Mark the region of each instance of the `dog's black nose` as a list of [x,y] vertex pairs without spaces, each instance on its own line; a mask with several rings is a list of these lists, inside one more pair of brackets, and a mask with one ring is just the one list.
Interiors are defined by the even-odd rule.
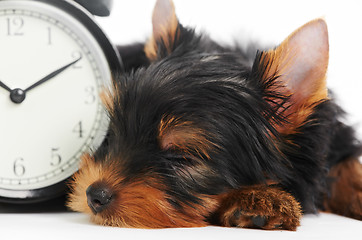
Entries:
[[87,201],[88,205],[94,214],[100,213],[102,211],[108,207],[112,200],[112,191],[108,188],[102,184],[94,184],[90,186],[89,186],[87,190],[86,189]]

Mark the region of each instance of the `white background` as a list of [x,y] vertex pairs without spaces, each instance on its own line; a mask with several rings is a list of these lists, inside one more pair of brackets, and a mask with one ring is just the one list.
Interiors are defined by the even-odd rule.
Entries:
[[[196,28],[198,32],[204,32],[210,35],[213,39],[223,43],[231,44],[235,41],[244,45],[250,42],[256,42],[263,46],[269,46],[273,47],[277,45],[296,29],[311,20],[321,17],[325,19],[328,25],[330,44],[330,61],[328,73],[328,86],[336,93],[338,101],[349,114],[349,120],[352,124],[356,124],[362,137],[362,75],[361,71],[362,67],[362,2],[358,0],[346,0],[342,1],[326,0],[309,0],[299,1],[275,0],[174,0],[177,15],[181,23],[185,26],[191,26]],[[151,18],[155,0],[114,0],[114,8],[110,18],[103,18],[97,20],[115,44],[125,44],[137,41],[142,42],[150,36],[152,29]]]
[[[251,41],[256,41],[263,45],[272,46],[277,45],[294,30],[305,23],[317,17],[324,17],[328,23],[330,38],[330,63],[328,73],[328,85],[338,95],[338,102],[349,112],[348,121],[357,126],[362,140],[362,72],[362,3],[358,1],[325,1],[251,0],[247,1],[235,0],[175,0],[176,12],[181,23],[187,26],[195,26],[197,30],[209,33],[216,40],[231,44],[235,40],[244,43]],[[296,232],[280,231],[267,231],[244,229],[233,229],[212,227],[195,229],[177,229],[155,230],[122,229],[97,226],[89,223],[89,219],[86,215],[75,213],[63,212],[51,206],[32,208],[0,205],[0,239],[124,239],[272,239],[360,239],[362,234],[362,222],[324,213],[317,216],[310,215],[303,217],[301,225]],[[119,44],[125,44],[137,41],[144,41],[151,33],[151,18],[154,0],[114,0],[114,7],[111,17],[97,20],[113,42]],[[36,213],[39,211],[47,213]]]

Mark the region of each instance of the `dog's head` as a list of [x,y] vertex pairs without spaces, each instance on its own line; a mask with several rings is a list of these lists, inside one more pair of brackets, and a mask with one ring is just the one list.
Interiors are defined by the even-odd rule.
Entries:
[[145,53],[151,63],[146,67],[129,74],[118,77],[109,93],[102,96],[111,120],[108,141],[94,153],[83,155],[79,172],[75,174],[71,187],[69,206],[74,210],[91,214],[94,221],[104,225],[151,228],[155,227],[204,226],[211,215],[217,209],[220,195],[228,190],[273,179],[277,181],[288,176],[288,164],[282,153],[283,143],[288,135],[295,134],[308,119],[317,104],[327,98],[325,76],[328,63],[328,36],[325,22],[320,19],[308,23],[293,33],[275,49],[257,52],[253,65],[242,51],[221,46],[205,36],[196,34],[193,29],[186,28],[178,22],[171,0],[158,0],[153,13],[153,34],[145,46]]

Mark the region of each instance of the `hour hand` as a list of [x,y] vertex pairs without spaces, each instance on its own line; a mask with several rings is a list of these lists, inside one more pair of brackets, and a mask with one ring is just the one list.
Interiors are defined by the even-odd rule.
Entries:
[[38,81],[33,84],[24,90],[24,92],[26,92],[38,86],[51,79],[65,70],[76,63],[83,58],[81,57],[79,57],[79,58],[68,64],[54,71]]
[[8,91],[9,92],[13,91],[6,85],[6,84],[1,81],[0,82],[0,87],[1,87]]

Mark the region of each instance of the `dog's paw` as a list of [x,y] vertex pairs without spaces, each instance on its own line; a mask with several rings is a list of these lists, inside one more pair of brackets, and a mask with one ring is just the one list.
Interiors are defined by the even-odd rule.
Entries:
[[257,186],[245,188],[234,190],[224,195],[220,203],[220,207],[216,214],[222,226],[235,227],[260,228],[268,230],[278,229],[291,230],[295,231],[300,222],[300,218],[302,214],[300,205],[293,196],[277,187]]

